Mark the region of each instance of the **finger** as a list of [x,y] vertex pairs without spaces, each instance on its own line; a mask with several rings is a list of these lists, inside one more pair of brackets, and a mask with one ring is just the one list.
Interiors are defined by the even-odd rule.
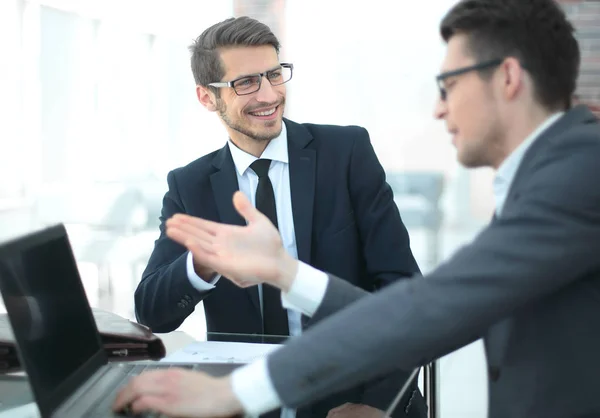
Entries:
[[113,409],[116,411],[121,410],[132,403],[132,402],[145,393],[156,393],[157,390],[160,390],[159,385],[156,384],[157,375],[151,372],[148,372],[132,378],[124,387],[120,389],[113,403]]
[[188,238],[183,235],[180,231],[175,230],[171,230],[167,232],[167,236],[185,247],[194,254],[194,258],[196,262],[200,263],[200,259],[205,257],[206,254],[214,254],[215,252],[212,245],[203,241],[193,238]]
[[208,221],[199,218],[189,217],[184,219],[184,215],[179,214],[167,221],[167,232],[169,228],[176,228],[186,232],[188,234],[203,238],[205,241],[212,242],[216,240],[226,241],[231,237],[236,237],[245,230],[244,226],[224,224]]
[[251,203],[244,193],[236,191],[233,197],[233,203],[235,208],[242,217],[249,223],[255,222],[264,217]]
[[216,265],[221,260],[217,257],[216,250],[216,246],[208,242],[191,237],[187,234],[177,229],[169,229],[167,232],[167,236],[177,242],[186,247],[193,255],[194,261],[199,264],[216,269]]
[[215,237],[203,231],[194,231],[182,226],[169,226],[166,232],[168,237],[172,239],[182,245],[188,247],[188,244],[198,242],[210,247],[213,243],[215,241]]
[[167,415],[172,415],[172,411],[173,405],[169,409],[169,404],[167,400],[163,397],[154,395],[144,395],[137,398],[131,405],[131,412],[135,414],[140,414],[144,412],[152,412],[159,413]]
[[195,222],[183,223],[176,226],[177,229],[184,231],[189,234],[203,239],[207,241],[213,241],[216,237],[220,235],[224,235],[231,226],[229,225],[219,225],[213,228],[212,226],[207,228],[201,223]]
[[237,279],[232,279],[228,276],[229,279],[235,283],[238,287],[245,288],[258,284],[257,283],[256,281],[239,280]]
[[167,228],[171,227],[175,227],[190,230],[191,227],[202,230],[211,235],[215,235],[218,230],[220,224],[183,214],[176,214],[167,220],[166,224]]
[[171,224],[181,227],[184,225],[194,227],[204,231],[212,235],[216,235],[218,233],[228,229],[232,228],[232,226],[192,216],[186,214],[178,213],[171,218],[167,221],[167,225]]
[[113,411],[118,412],[124,410],[132,401],[136,399],[137,395],[131,388],[128,384],[126,386],[119,390],[114,401],[113,402],[112,407]]

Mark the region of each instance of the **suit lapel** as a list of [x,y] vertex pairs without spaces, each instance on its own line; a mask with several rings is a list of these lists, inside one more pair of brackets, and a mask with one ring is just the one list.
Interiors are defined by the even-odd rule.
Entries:
[[[232,201],[233,195],[239,188],[235,166],[228,145],[226,145],[216,155],[212,165],[218,170],[210,176],[211,184],[220,222],[228,224],[244,226],[246,222],[237,212],[234,207]],[[258,314],[261,315],[259,296],[257,285],[244,289],[248,295]]]
[[313,210],[315,190],[316,164],[316,150],[305,148],[313,139],[311,133],[303,126],[285,119],[288,136],[288,149],[292,210],[298,256],[299,260],[307,263],[311,263],[311,249]]
[[[586,106],[578,106],[568,111],[540,135],[526,152],[516,173],[502,210],[503,213],[520,198],[520,186],[522,181],[530,177],[531,173],[537,166],[536,161],[538,156],[543,155],[545,147],[551,146],[556,138],[564,131],[578,124],[595,123],[596,118]],[[491,327],[490,327],[485,336],[486,352],[488,363],[493,366],[499,366],[503,362],[513,326],[514,319],[510,317],[500,321]],[[491,224],[497,220],[495,214]]]
[[566,130],[580,124],[594,123],[597,119],[593,113],[585,105],[579,105],[569,110],[550,126],[537,138],[524,155],[520,165],[516,173],[505,202],[504,207],[509,206],[515,202],[520,197],[520,193],[519,189],[523,179],[529,178],[531,174],[531,170],[538,166],[536,163],[538,157],[544,153],[546,147],[550,146],[554,143],[554,139]]

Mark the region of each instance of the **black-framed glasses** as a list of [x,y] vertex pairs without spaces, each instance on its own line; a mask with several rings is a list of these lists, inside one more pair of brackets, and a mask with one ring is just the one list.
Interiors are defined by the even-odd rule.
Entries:
[[246,95],[254,93],[260,90],[262,79],[265,76],[272,86],[277,86],[285,83],[291,80],[293,71],[293,64],[289,63],[281,63],[279,67],[260,73],[247,75],[228,82],[216,82],[207,84],[210,86],[219,88],[228,87],[232,87],[237,95]]
[[496,59],[488,61],[446,72],[440,74],[436,77],[436,81],[438,85],[440,92],[440,96],[441,100],[446,100],[447,96],[447,89],[445,85],[445,80],[450,77],[461,75],[473,71],[479,71],[489,69],[500,65],[505,59]]

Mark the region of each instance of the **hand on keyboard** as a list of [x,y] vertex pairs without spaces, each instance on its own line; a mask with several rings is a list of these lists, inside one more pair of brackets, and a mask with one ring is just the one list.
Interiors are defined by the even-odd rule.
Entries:
[[230,417],[242,412],[242,407],[233,393],[229,377],[225,378],[216,378],[200,372],[189,371],[177,368],[165,370],[157,370],[145,372],[138,376],[134,377],[119,391],[113,404],[113,410],[124,412],[129,408],[130,413],[137,414],[147,411],[155,411],[168,416],[187,417]]

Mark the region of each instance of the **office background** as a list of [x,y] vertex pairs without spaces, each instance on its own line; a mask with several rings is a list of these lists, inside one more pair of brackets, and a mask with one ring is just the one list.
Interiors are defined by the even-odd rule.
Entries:
[[[79,0],[1,0],[0,5],[0,197],[0,239],[58,222],[66,222],[90,303],[133,319],[133,292],[154,243],[167,172],[223,145],[226,138],[219,120],[196,102],[187,45],[208,26],[232,15],[251,15],[268,24],[282,41],[282,60],[295,63],[294,79],[289,83],[286,116],[299,122],[365,125],[396,194],[397,202],[411,234],[412,248],[424,272],[470,240],[489,219],[493,210],[491,169],[467,171],[459,166],[443,124],[431,118],[437,93],[435,79],[445,51],[436,27],[454,0],[401,3],[387,0]],[[486,378],[481,342],[477,342],[441,360],[441,417],[484,417],[486,405]],[[579,0],[561,2],[577,27],[583,55],[577,98],[600,112],[600,2]],[[206,331],[201,306],[180,328],[196,337]]]

